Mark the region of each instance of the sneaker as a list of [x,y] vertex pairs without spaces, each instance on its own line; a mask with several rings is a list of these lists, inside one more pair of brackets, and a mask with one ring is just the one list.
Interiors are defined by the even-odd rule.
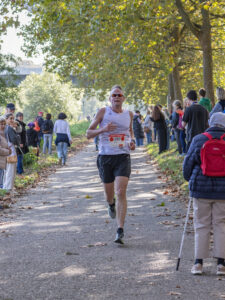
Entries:
[[198,263],[196,264],[194,264],[191,270],[191,273],[194,275],[202,275],[203,271],[203,265]]
[[220,264],[218,265],[217,266],[217,270],[216,275],[225,275],[225,266],[221,264]]
[[115,200],[114,198],[114,204],[110,205],[109,203],[108,208],[108,215],[113,219],[115,219],[116,215]]
[[124,236],[124,233],[122,228],[119,228],[117,231],[116,235],[116,239],[114,241],[115,243],[124,244],[123,240],[122,240]]

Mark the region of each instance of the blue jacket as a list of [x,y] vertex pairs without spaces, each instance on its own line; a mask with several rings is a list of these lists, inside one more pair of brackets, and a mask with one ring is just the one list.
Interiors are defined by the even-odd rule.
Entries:
[[[225,177],[216,177],[204,176],[202,173],[201,166],[200,151],[203,145],[208,139],[205,135],[199,134],[193,138],[193,139],[183,164],[183,176],[189,183],[190,196],[196,198],[203,198],[210,199],[225,200]],[[214,138],[218,138],[225,133],[225,129],[217,127],[212,127],[206,130],[206,132],[209,132]]]

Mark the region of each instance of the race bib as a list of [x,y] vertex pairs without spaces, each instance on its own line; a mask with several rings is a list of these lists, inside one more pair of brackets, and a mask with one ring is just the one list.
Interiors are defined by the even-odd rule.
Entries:
[[125,134],[113,134],[109,135],[109,141],[111,146],[114,147],[121,148],[125,147]]

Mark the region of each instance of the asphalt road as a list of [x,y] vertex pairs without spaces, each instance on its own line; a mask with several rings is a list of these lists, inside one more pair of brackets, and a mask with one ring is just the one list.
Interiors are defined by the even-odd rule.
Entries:
[[185,240],[183,256],[179,272],[175,271],[176,262],[177,258],[186,208],[185,202],[174,199],[165,193],[166,184],[158,173],[156,167],[152,165],[143,148],[135,151],[132,155],[132,176],[129,184],[128,197],[128,212],[125,229],[125,246],[119,246],[113,242],[116,231],[116,222],[108,217],[102,187],[97,172],[95,147],[91,144],[81,152],[69,160],[68,166],[60,168],[15,204],[13,208],[0,217],[0,300],[66,299],[125,299],[129,300],[148,299],[152,300],[173,299],[186,299],[190,300],[221,299],[225,298],[225,278],[219,278],[215,275],[216,265],[214,259],[209,259],[205,264],[205,275],[201,277],[195,277],[189,273],[193,262],[193,236],[191,223],[188,228],[189,233]]

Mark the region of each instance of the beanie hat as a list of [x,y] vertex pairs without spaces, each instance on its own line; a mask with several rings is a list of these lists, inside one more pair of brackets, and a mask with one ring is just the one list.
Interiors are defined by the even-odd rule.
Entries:
[[209,121],[209,126],[212,127],[223,127],[225,130],[225,114],[221,112],[216,112],[218,113],[214,113],[211,117]]

